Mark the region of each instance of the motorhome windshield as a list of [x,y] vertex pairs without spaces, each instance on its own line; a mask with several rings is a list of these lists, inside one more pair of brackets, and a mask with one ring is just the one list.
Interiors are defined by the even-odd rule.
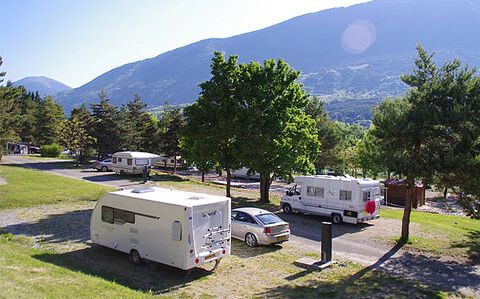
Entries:
[[258,219],[265,225],[282,222],[284,221],[274,214],[270,214],[270,213],[268,214],[264,214],[256,215],[257,220]]

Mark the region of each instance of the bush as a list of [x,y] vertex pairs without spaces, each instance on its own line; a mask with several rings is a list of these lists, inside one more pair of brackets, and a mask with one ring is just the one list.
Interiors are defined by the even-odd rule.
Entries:
[[53,144],[49,145],[45,145],[41,146],[41,156],[44,157],[59,157],[62,152],[63,148],[60,145],[56,144]]

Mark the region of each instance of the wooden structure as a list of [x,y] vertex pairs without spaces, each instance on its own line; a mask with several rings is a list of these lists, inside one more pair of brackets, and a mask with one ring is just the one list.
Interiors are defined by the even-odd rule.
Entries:
[[[403,180],[397,179],[387,179],[384,183],[385,188],[387,189],[386,196],[386,200],[387,204],[397,205],[404,206],[407,199],[408,193]],[[422,182],[416,180],[414,190],[414,198],[412,203],[412,207],[415,208],[419,207],[425,204],[425,188]]]

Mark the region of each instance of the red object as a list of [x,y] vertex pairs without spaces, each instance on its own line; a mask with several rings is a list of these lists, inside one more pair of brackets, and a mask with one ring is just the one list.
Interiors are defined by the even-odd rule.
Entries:
[[224,250],[222,250],[222,254],[225,254],[227,252]]
[[198,264],[199,263],[199,259],[197,259],[199,258],[195,259],[195,263]]
[[374,213],[376,209],[376,205],[374,200],[371,200],[366,203],[366,211],[368,214],[372,214]]
[[99,165],[101,164],[98,162],[96,162],[97,167]]
[[193,253],[193,249],[190,249],[190,253]]
[[268,227],[264,229],[264,233],[270,233],[271,231],[270,232],[270,227]]

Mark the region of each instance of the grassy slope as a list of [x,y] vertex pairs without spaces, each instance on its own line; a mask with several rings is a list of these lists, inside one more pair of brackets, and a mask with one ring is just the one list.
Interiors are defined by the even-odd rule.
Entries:
[[7,181],[8,185],[0,185],[0,209],[27,207],[44,204],[51,204],[63,201],[96,200],[104,193],[108,191],[114,190],[114,188],[104,186],[61,176],[46,173],[36,170],[14,166],[0,165],[0,175]]
[[[464,217],[418,212],[412,211],[411,218],[411,222],[420,224],[422,231],[416,234],[412,232],[409,243],[405,246],[453,256],[460,254],[464,255],[474,262],[480,262],[480,220],[476,220]],[[401,220],[403,215],[403,210],[395,209],[381,209],[381,217]]]
[[293,261],[304,253],[289,246],[248,248],[241,242],[234,240],[232,255],[224,259],[216,271],[211,274],[202,269],[197,269],[187,277],[183,271],[161,265],[148,265],[134,266],[127,261],[127,256],[105,248],[96,247],[77,252],[58,254],[51,251],[31,248],[28,239],[16,237],[4,233],[0,238],[0,287],[3,296],[10,298],[29,297],[142,297],[154,294],[177,298],[205,298],[218,297],[222,298],[255,297],[299,298],[324,297],[361,297],[384,296],[393,298],[404,297],[443,297],[448,294],[432,289],[422,284],[392,277],[384,273],[374,270],[364,269],[359,265],[348,262],[341,262],[326,270],[319,272],[306,271],[293,265]]

